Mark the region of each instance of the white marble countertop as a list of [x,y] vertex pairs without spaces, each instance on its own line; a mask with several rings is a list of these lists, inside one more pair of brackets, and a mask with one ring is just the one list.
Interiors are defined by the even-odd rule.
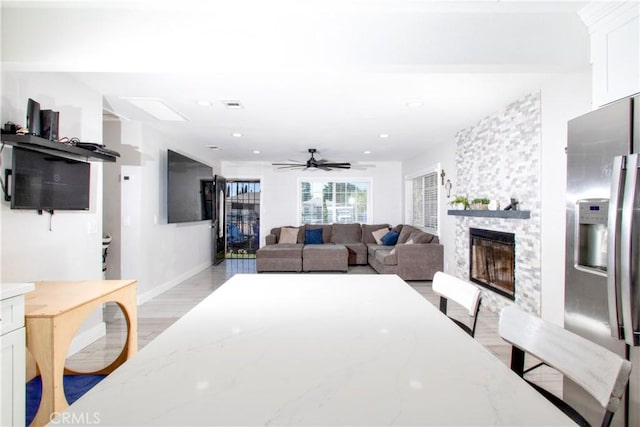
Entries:
[[258,275],[236,275],[70,407],[65,415],[68,424],[72,420],[96,421],[100,425],[252,425],[359,426],[396,425],[574,425],[571,421],[493,355],[459,328],[397,276],[386,275],[262,274]]
[[32,291],[36,288],[34,283],[0,283],[0,300],[8,299],[9,298],[27,293]]

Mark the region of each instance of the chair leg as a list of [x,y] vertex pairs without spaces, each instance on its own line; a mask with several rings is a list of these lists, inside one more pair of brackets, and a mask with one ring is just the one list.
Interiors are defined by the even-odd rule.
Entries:
[[473,323],[471,328],[471,332],[470,335],[475,338],[475,334],[478,317],[480,309],[480,300],[477,305],[473,319]]
[[444,297],[441,296],[439,302],[439,308],[442,313],[446,314],[447,312],[447,304],[448,300]]
[[609,427],[612,421],[612,420],[614,413],[610,411],[606,411],[604,418],[603,418],[601,426],[604,427]]
[[511,370],[515,372],[522,377],[524,373],[525,352],[522,350],[512,345],[511,360]]

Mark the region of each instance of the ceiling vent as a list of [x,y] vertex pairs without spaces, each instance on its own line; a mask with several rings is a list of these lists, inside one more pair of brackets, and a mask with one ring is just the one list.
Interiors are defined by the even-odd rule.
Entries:
[[224,100],[226,101],[222,101],[225,106],[230,109],[242,109],[243,107],[240,101],[234,100]]

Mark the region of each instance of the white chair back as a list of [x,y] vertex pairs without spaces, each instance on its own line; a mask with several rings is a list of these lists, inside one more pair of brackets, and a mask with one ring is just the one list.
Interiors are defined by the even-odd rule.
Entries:
[[499,334],[503,339],[521,350],[534,356],[572,380],[595,398],[603,408],[613,413],[620,405],[631,370],[631,363],[618,355],[586,339],[556,325],[543,320],[514,306],[509,306],[501,312],[499,323]]
[[442,272],[436,272],[432,282],[432,288],[435,293],[448,299],[454,301],[468,310],[470,316],[475,316],[479,305],[481,293],[480,289],[476,286],[466,281]]

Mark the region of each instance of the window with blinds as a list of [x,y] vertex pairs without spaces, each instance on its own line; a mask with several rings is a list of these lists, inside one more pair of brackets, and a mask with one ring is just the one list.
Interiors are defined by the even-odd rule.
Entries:
[[407,217],[407,223],[414,226],[423,228],[426,231],[436,234],[438,233],[438,179],[437,172],[435,171],[407,179],[406,183]]
[[305,179],[299,181],[299,224],[365,223],[371,218],[369,195],[370,187],[370,181],[340,181],[319,179],[309,180]]

